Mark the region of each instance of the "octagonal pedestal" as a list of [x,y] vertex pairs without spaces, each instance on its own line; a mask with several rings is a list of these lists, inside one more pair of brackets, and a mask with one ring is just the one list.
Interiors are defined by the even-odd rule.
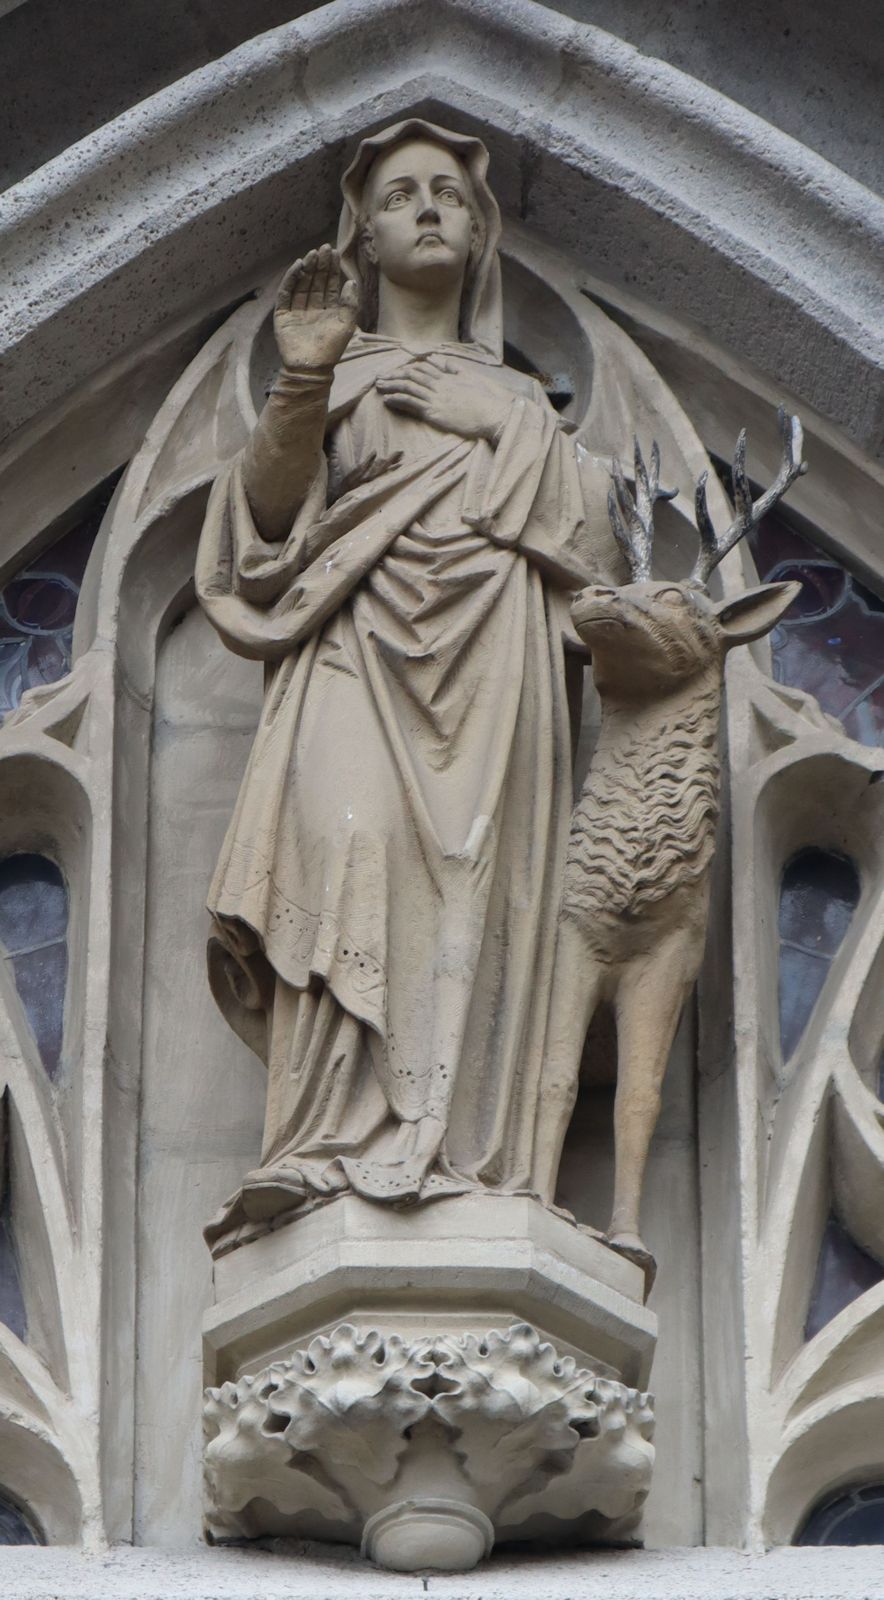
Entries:
[[207,1528],[213,1539],[281,1535],[351,1541],[381,1565],[404,1571],[426,1568],[465,1570],[486,1555],[495,1539],[620,1537],[634,1526],[649,1485],[653,1460],[651,1403],[646,1393],[656,1322],[644,1306],[642,1272],[528,1197],[464,1196],[403,1213],[347,1196],[229,1252],[215,1263],[216,1303],[205,1322]]

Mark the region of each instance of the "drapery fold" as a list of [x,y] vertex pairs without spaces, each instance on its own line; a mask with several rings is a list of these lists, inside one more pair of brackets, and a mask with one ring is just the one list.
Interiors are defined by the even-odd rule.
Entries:
[[[331,394],[330,475],[324,462],[286,540],[268,545],[254,526],[238,460],[219,477],[211,496],[196,570],[199,599],[230,649],[268,662],[267,692],[255,743],[211,889],[213,991],[232,1025],[268,1062],[270,1076],[263,1162],[221,1216],[211,1235],[349,1186],[373,1199],[416,1199],[473,1186],[531,1189],[534,1129],[562,867],[571,801],[570,735],[563,655],[570,592],[593,578],[573,448],[533,380],[483,357],[484,374],[507,389],[511,403],[496,445],[455,438],[387,408],[373,384],[397,353],[365,338]],[[400,462],[335,499],[336,483],[371,459]],[[449,345],[446,362],[473,361]]]

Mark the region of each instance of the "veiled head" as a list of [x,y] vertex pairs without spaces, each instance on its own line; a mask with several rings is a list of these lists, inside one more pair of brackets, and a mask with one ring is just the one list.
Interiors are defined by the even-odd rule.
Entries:
[[488,152],[480,140],[413,118],[363,140],[341,183],[344,201],[337,241],[345,272],[359,283],[361,300],[360,326],[367,332],[375,327],[378,273],[397,285],[449,285],[453,276],[462,283],[460,336],[502,355],[502,314],[497,249],[500,232],[500,213],[486,180]]

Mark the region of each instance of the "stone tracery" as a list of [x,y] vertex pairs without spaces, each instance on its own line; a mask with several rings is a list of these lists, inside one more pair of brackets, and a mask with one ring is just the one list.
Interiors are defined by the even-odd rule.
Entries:
[[[759,719],[759,727],[763,730],[759,736],[764,741],[783,737],[783,729],[786,724],[794,730],[795,724],[789,721],[789,705],[794,709],[796,702],[781,701],[787,710],[774,715],[770,701],[762,696],[761,701],[762,709]],[[858,1062],[861,1066],[861,1076],[865,1079],[871,1070],[867,1060],[874,1056],[874,1042],[871,1037],[874,1032],[874,1023],[870,1022],[859,1031],[863,1038],[856,1037],[855,1044]],[[874,1307],[868,1301],[865,1307],[858,1307],[856,1318],[850,1322],[850,1329],[854,1330],[860,1327],[863,1318],[874,1312]],[[775,1221],[771,1231],[774,1239],[778,1238],[781,1247],[784,1234],[784,1224],[780,1219]],[[860,912],[861,919],[865,922],[869,914],[869,906],[866,902]],[[788,1516],[776,1524],[779,1532],[788,1527]],[[821,1159],[819,1147],[815,1147],[813,1157],[814,1163]],[[825,1360],[825,1352],[818,1352],[814,1359]],[[833,980],[836,986],[842,980],[837,974],[833,974]],[[830,997],[823,997],[824,1006],[828,1006]],[[842,1137],[843,1130],[839,1123],[838,1138]],[[855,1101],[853,1107],[854,1114],[859,1102]],[[57,720],[60,727],[62,720],[60,716]],[[212,453],[207,445],[207,455]],[[751,670],[747,667],[746,672],[747,677]],[[78,871],[75,875],[79,881],[80,875]],[[864,1037],[867,1032],[870,1038]]]
[[[144,465],[139,467],[130,495],[129,505],[134,504],[131,495],[135,494],[136,519],[138,502],[145,499],[145,486],[149,486],[147,498],[157,500],[160,480],[157,476],[153,463],[164,454],[170,465],[174,465],[174,454],[167,449],[165,442],[170,424],[166,422],[165,431],[162,426],[155,434]],[[45,708],[39,711],[41,724],[48,726],[56,725],[63,728],[69,724],[72,713],[69,708],[82,700],[82,689],[78,688],[78,674],[76,670],[68,688],[63,684],[61,701],[46,702]],[[197,395],[202,381],[199,367],[183,389],[181,399],[176,399],[173,410],[168,413],[170,418],[179,414],[181,404],[194,404],[187,396]],[[785,704],[780,700],[772,702],[766,692],[760,701],[764,716],[770,717],[774,705],[779,706]],[[192,479],[182,479],[177,493],[193,498],[194,492]],[[193,502],[195,509],[191,519],[192,538],[195,533],[195,519],[203,502],[198,498]],[[248,362],[252,344],[252,336],[240,347]],[[144,530],[151,526],[149,513],[145,516],[142,511],[139,527]],[[137,653],[132,659],[136,682],[141,672],[137,664],[139,659]],[[610,446],[623,448],[625,441],[622,435],[620,439],[611,438]],[[249,310],[248,315],[253,325],[260,326],[261,318]],[[858,1306],[855,1316],[865,1315],[865,1306]],[[691,462],[691,471],[695,473],[702,458],[697,458],[697,465]],[[229,348],[229,337],[225,335],[221,348]],[[185,583],[185,568],[182,563],[180,582]],[[209,471],[211,471],[212,452],[210,446],[208,452]],[[137,639],[133,634],[131,644],[137,647]],[[88,668],[79,668],[79,672],[84,676]],[[624,427],[629,425],[624,416]],[[168,512],[164,510],[161,515],[167,516]],[[140,539],[144,535],[140,533],[136,536]],[[22,725],[23,731],[27,726],[26,722]],[[33,727],[33,712],[30,720]]]

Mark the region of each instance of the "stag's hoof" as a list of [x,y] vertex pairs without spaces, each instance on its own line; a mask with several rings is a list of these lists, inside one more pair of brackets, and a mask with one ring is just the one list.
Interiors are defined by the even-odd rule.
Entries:
[[641,1268],[645,1278],[645,1299],[647,1299],[656,1277],[657,1265],[654,1257],[647,1249],[637,1234],[621,1232],[607,1237],[608,1246]]

